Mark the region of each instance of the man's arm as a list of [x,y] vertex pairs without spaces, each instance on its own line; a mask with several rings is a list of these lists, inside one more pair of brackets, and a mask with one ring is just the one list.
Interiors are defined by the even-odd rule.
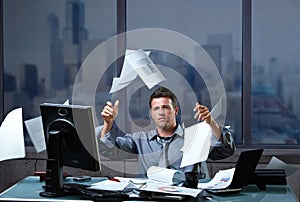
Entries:
[[218,123],[217,125],[217,123],[212,117],[210,123],[211,124],[209,124],[211,128],[213,133],[216,138],[217,139],[221,141],[223,141],[222,134],[221,136],[222,129]]
[[[118,114],[119,101],[117,100],[116,99],[114,106],[109,100],[106,104],[106,105],[101,112],[101,115],[104,121],[103,125],[97,128],[97,129],[99,136],[98,135],[99,150],[103,155],[111,159],[123,159],[132,158],[132,153],[136,153],[136,149],[135,144],[130,134],[125,135],[121,132],[120,134],[120,132],[117,127],[113,126],[114,125],[114,121]],[[118,137],[121,133],[122,137]]]
[[229,128],[225,127],[224,127],[221,133],[222,141],[218,142],[213,146],[208,158],[212,159],[213,160],[218,160],[226,158],[234,154],[236,150],[236,148],[234,140],[232,136],[232,132]]
[[236,147],[231,133],[228,129],[220,127],[218,123],[212,118],[210,113],[207,107],[198,103],[196,103],[196,107],[195,105],[194,111],[196,111],[194,118],[198,120],[199,121],[206,121],[210,126],[214,135],[219,142],[215,145],[214,144],[213,148],[210,153],[209,156],[210,159],[215,160],[223,159],[232,155],[235,151]]
[[194,118],[198,120],[199,121],[205,121],[209,124],[211,128],[213,133],[217,140],[221,140],[222,142],[222,137],[221,133],[222,129],[217,123],[211,116],[209,109],[205,106],[198,103],[196,103],[194,110],[196,112],[194,116]]
[[107,102],[105,107],[103,109],[101,113],[101,115],[104,121],[103,127],[100,133],[100,138],[104,137],[112,128],[114,119],[116,118],[118,114],[118,110],[119,102],[120,101],[116,100],[114,105],[109,101]]

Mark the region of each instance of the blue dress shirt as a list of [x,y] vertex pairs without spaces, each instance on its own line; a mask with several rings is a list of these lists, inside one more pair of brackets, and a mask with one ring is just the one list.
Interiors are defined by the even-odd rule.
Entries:
[[[130,134],[126,134],[123,136],[118,136],[118,132],[115,126],[102,138],[98,138],[99,148],[101,154],[111,159],[122,160],[129,158],[134,158],[138,159],[138,171],[140,177],[145,177],[148,168],[152,166],[158,166],[160,158],[162,155],[163,150],[163,145],[161,140],[158,136],[157,130],[151,130],[147,132],[142,131]],[[184,133],[182,127],[178,124],[176,129],[172,136],[173,137],[166,141],[170,141],[167,154],[169,166],[171,168],[185,172],[193,171],[193,165],[180,168],[181,161],[183,156],[182,148],[184,143]],[[228,147],[228,144],[216,140],[215,135],[212,135],[213,140],[211,141],[215,147]],[[100,134],[102,127],[101,125],[97,130],[97,134]]]

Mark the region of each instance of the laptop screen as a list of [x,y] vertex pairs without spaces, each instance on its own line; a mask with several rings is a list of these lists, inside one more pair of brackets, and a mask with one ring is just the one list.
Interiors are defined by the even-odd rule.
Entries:
[[232,188],[240,188],[249,184],[250,180],[253,181],[252,177],[255,177],[255,170],[264,150],[262,149],[256,149],[254,150],[242,151],[236,164],[235,169],[234,175],[231,183],[229,187]]

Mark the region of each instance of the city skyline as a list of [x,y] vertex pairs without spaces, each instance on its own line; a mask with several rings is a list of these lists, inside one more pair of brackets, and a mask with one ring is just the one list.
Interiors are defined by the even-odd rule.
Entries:
[[[30,39],[26,43],[19,38],[15,41],[9,41],[14,39],[7,30],[6,36],[11,40],[6,41],[6,46],[12,43],[12,47],[6,48],[7,52],[5,55],[5,73],[12,73],[16,77],[23,77],[24,71],[14,71],[21,67],[32,67],[27,71],[35,72],[32,68],[34,66],[38,75],[34,82],[43,87],[40,97],[36,96],[31,104],[29,97],[27,102],[29,107],[33,108],[30,112],[32,116],[38,113],[38,106],[45,96],[52,101],[63,102],[63,99],[69,98],[73,82],[78,70],[86,55],[102,42],[101,38],[89,38],[91,31],[88,26],[88,23],[84,23],[85,15],[79,15],[81,18],[73,18],[77,20],[75,24],[80,29],[73,29],[73,27],[64,22],[72,22],[72,16],[74,16],[73,10],[65,8],[67,18],[57,15],[57,12],[44,12],[43,18],[39,19],[43,24],[36,27],[43,27],[42,31],[34,30],[30,30],[39,33],[43,33],[43,41],[37,40],[40,45],[40,49],[29,43],[34,41],[37,37],[25,34],[23,40],[27,37]],[[225,31],[217,33],[208,31],[201,36],[202,45],[207,51],[218,67],[228,91],[229,101],[232,97],[230,92],[239,93],[238,99],[241,99],[241,61],[235,58],[241,59],[241,53],[234,57],[236,49],[242,49],[234,45],[238,39]],[[274,56],[269,58],[265,54],[262,64],[256,64],[254,58],[253,63],[253,79],[253,90],[257,89],[263,93],[268,93],[268,87],[271,86],[273,93],[278,92],[281,86],[285,92],[281,95],[271,94],[268,98],[270,102],[274,103],[273,96],[280,98],[277,104],[281,105],[283,104],[291,110],[295,115],[300,114],[300,110],[297,104],[297,97],[293,97],[294,93],[296,89],[294,83],[290,84],[289,79],[284,76],[279,77],[285,67],[282,63],[282,58]],[[258,121],[253,121],[255,128],[265,124],[270,124],[262,117],[258,117]],[[238,116],[231,120],[233,125],[238,126],[240,131],[241,121]],[[8,92],[5,103],[13,103],[14,99],[14,95]],[[294,60],[294,65],[290,69],[290,75],[297,72],[299,68]],[[274,116],[270,116],[271,123],[276,124],[278,120],[278,113]],[[70,2],[78,3],[79,7],[83,6],[82,1],[72,0],[68,0],[63,3]],[[174,67],[180,67],[183,63],[174,61],[167,61],[173,63]],[[234,106],[230,106],[229,110],[233,111],[234,113],[241,114]],[[256,109],[260,110],[261,114],[264,105],[258,105],[259,108],[253,108],[254,115]],[[112,36],[107,32],[104,36],[108,38]],[[18,83],[15,88],[19,89],[22,84]],[[5,21],[4,26],[9,26],[9,21]],[[38,54],[34,51],[26,51],[37,48]],[[25,97],[26,95],[17,93],[17,96]],[[57,73],[64,69],[59,78]],[[81,38],[74,40],[74,36],[81,36]],[[106,79],[106,85],[110,85],[110,81]],[[86,1],[83,8],[88,9]],[[272,80],[270,75],[278,79]],[[280,128],[278,133],[280,133],[284,128]],[[15,23],[16,28],[21,25]],[[283,106],[281,113],[285,113]],[[84,13],[90,13],[86,9]],[[174,30],[179,29],[175,25]],[[18,40],[23,42],[18,44]],[[183,71],[188,75],[188,71]],[[136,26],[140,25],[137,22]],[[44,52],[39,51],[44,49]],[[10,31],[15,30],[11,28]],[[291,121],[287,119],[284,121]],[[8,105],[8,108],[12,106]]]
[[[18,52],[6,52],[5,57],[5,62],[8,69],[17,63],[35,64],[39,67],[42,66],[44,56],[34,57],[28,53],[26,46],[31,48],[35,55],[40,55],[42,41],[41,36],[37,35],[32,39],[32,33],[41,33],[41,30],[44,29],[44,21],[49,13],[54,13],[58,20],[60,28],[66,27],[65,11],[66,11],[65,5],[67,1],[56,0],[50,1],[37,1],[32,0],[18,1],[18,6],[16,11],[14,5],[15,0],[4,2],[4,12],[18,12],[18,16],[11,16],[4,20],[4,25],[9,32],[7,35],[14,33],[11,37],[6,37],[7,43],[11,46],[13,50],[18,50]],[[265,29],[265,22],[253,21],[253,27],[254,33],[252,42],[254,47],[259,47],[254,49],[256,55],[251,62],[256,66],[267,66],[271,57],[278,58],[278,63],[281,67],[288,68],[294,71],[300,66],[300,63],[298,55],[300,44],[299,40],[286,43],[286,40],[281,40],[281,33],[284,33],[286,29],[293,30],[291,38],[295,38],[300,35],[300,28],[296,26],[293,22],[287,21],[283,17],[265,14],[267,12],[254,12],[254,20],[262,18],[267,22],[273,22],[275,17],[278,24],[278,30],[275,31],[275,35],[273,29]],[[116,31],[116,27],[111,26],[116,20],[114,16],[115,10],[111,10],[116,3],[113,1],[102,0],[100,1],[85,0],[86,18],[86,27],[89,32],[89,40],[98,40],[103,41],[115,35]],[[298,13],[297,6],[288,6],[296,3],[290,4],[286,3],[279,6],[275,7],[276,4],[272,4],[272,9],[278,13],[284,12],[286,18],[288,14],[290,19],[297,19]],[[188,28],[182,32],[201,44],[206,44],[206,36],[195,35],[193,31]],[[214,27],[209,27],[207,23],[199,28],[215,33]],[[25,25],[33,24],[29,29],[23,30],[22,33],[16,30]],[[237,47],[234,42],[233,51],[236,56],[236,51],[240,51],[242,47]],[[142,25],[134,21],[137,26],[131,26],[128,22],[128,29],[135,28]],[[271,38],[270,43],[266,40],[262,41],[264,37],[259,37],[264,35]],[[34,2],[39,9],[37,13],[31,5]],[[198,9],[189,6],[183,4],[183,9]],[[93,18],[98,20],[99,26],[91,23]],[[179,27],[174,25],[171,30],[177,31]],[[213,0],[208,7],[216,7]],[[158,21],[153,17],[153,22],[147,22],[151,25]],[[201,12],[203,16],[208,15],[205,9]],[[255,11],[261,8],[254,3]],[[59,38],[62,38],[62,29],[59,30]],[[224,26],[224,33],[226,33],[226,27],[231,27],[226,24]],[[228,6],[220,6],[220,8],[227,9]],[[137,7],[131,9],[140,10]],[[231,28],[227,31],[235,30]],[[17,34],[22,34],[20,38]],[[285,54],[287,50],[290,54]],[[113,11],[109,14],[108,10]],[[96,12],[97,8],[101,10]],[[30,40],[21,40],[26,38]],[[264,55],[263,59],[260,55]],[[159,25],[164,27],[164,24]],[[174,15],[177,13],[170,13]],[[128,16],[129,20],[132,18]],[[295,58],[292,60],[289,58]],[[280,28],[285,27],[285,29]]]

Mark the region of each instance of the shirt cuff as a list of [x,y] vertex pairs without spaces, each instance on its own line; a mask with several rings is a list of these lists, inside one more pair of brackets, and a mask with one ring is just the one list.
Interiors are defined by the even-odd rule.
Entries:
[[115,146],[115,139],[117,139],[113,137],[113,133],[110,132],[113,130],[113,129],[107,133],[104,137],[100,137],[100,134],[102,130],[103,126],[100,126],[96,127],[96,129],[97,139],[106,145],[107,147],[112,148]]

